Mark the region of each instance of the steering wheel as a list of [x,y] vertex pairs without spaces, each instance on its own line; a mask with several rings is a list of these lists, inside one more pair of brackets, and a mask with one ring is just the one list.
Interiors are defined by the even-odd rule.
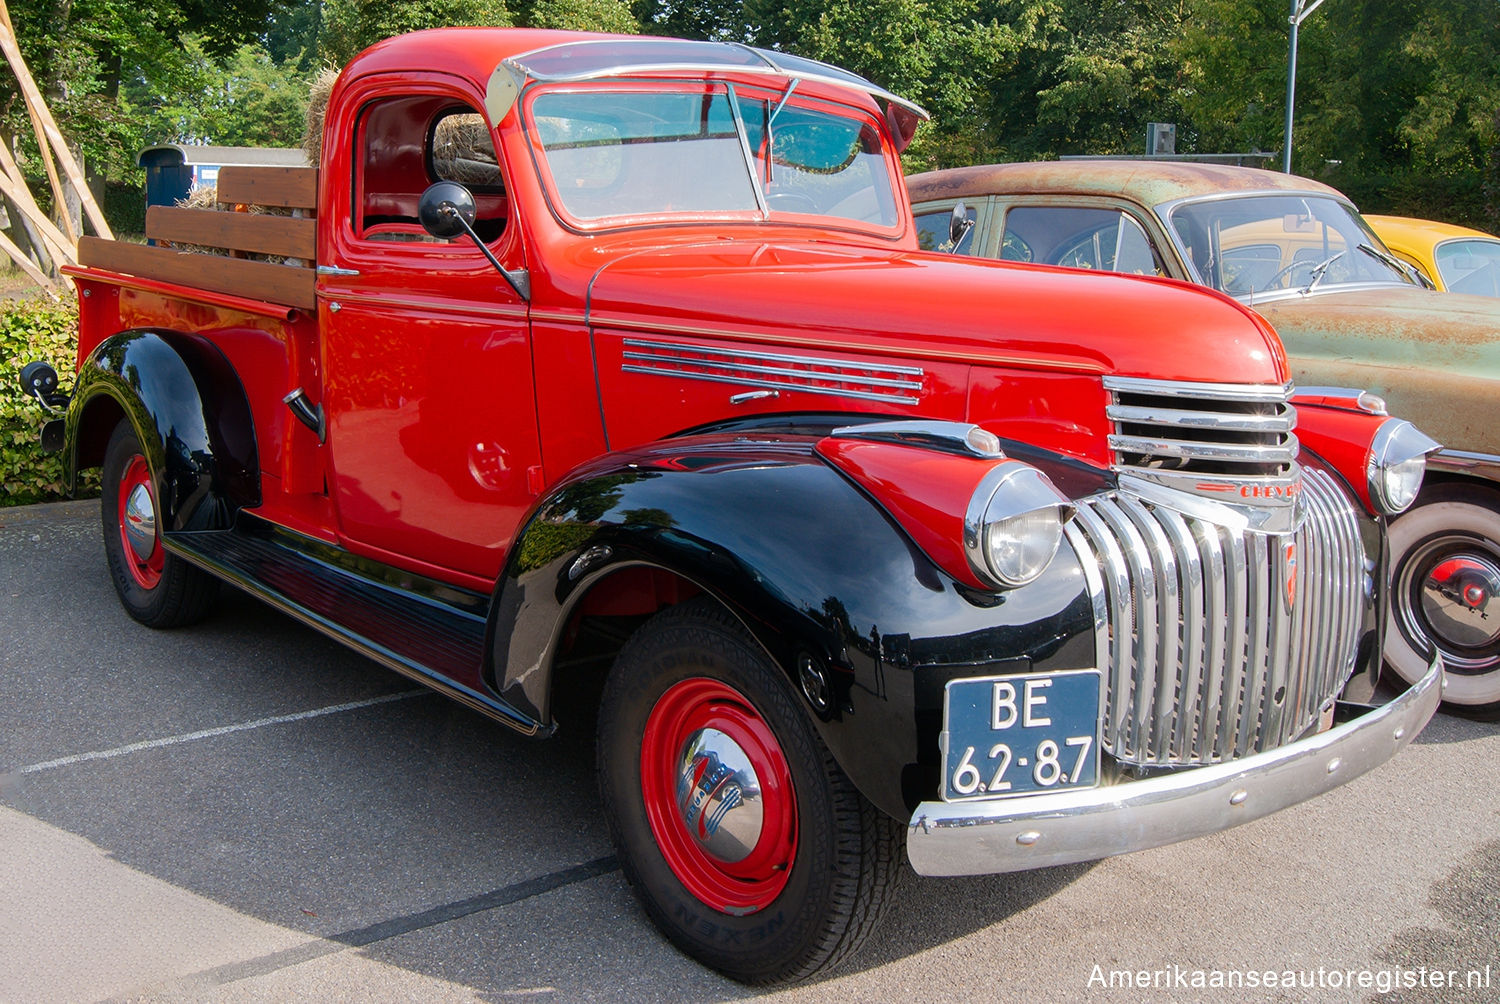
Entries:
[[1274,288],[1279,280],[1288,275],[1297,268],[1311,269],[1315,263],[1305,260],[1295,260],[1272,275],[1260,288],[1265,289]]

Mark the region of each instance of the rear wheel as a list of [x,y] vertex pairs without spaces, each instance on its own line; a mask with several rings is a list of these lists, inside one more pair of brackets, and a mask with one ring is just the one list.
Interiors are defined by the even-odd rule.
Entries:
[[901,828],[861,797],[818,738],[787,681],[727,612],[712,603],[695,601],[657,615],[626,644],[606,684],[599,725],[598,769],[605,814],[626,875],[655,924],[685,953],[743,982],[766,983],[800,979],[838,962],[862,942],[887,904],[898,874]]
[[1459,485],[1444,485],[1425,495],[1419,505],[1392,522],[1389,533],[1392,556],[1393,622],[1387,632],[1385,657],[1397,674],[1411,683],[1425,673],[1426,662],[1420,651],[1434,645],[1445,663],[1444,710],[1487,719],[1500,718],[1500,495]]
[[217,595],[218,580],[162,548],[155,480],[131,422],[124,419],[116,426],[106,449],[102,478],[101,521],[107,562],[118,597],[130,616],[148,626],[161,628],[184,625],[202,618]]

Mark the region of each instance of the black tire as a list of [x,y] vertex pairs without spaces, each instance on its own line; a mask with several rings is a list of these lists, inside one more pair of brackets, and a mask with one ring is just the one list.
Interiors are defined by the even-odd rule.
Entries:
[[[599,722],[598,772],[605,815],[623,870],[653,922],[683,952],[734,979],[753,985],[799,980],[838,963],[862,943],[892,898],[900,871],[902,825],[879,812],[856,791],[816,734],[792,687],[725,609],[700,599],[663,612],[644,625],[624,647],[606,682]],[[694,779],[711,776],[721,760],[707,752],[719,739],[705,742],[691,759],[674,736],[705,734],[691,724],[707,721],[760,752],[747,756],[765,778],[734,772],[710,792],[695,781],[688,793],[705,795],[693,825],[684,820],[680,799],[664,807],[660,778],[684,777],[685,762],[699,767]],[[702,849],[702,841],[745,826],[741,812],[752,812],[755,847],[739,862],[725,864]],[[790,783],[790,797],[771,780],[773,757],[741,732],[757,721],[767,728]],[[791,810],[794,848],[778,841],[787,811]],[[648,813],[648,799],[659,824],[678,828],[661,840]],[[744,867],[755,875],[721,875],[718,869]],[[707,821],[717,807],[725,824]],[[706,902],[721,894],[730,902]]]
[[1392,558],[1392,617],[1386,633],[1385,660],[1404,681],[1415,682],[1427,668],[1421,650],[1434,644],[1447,667],[1442,710],[1484,720],[1500,720],[1500,595],[1500,502],[1500,494],[1477,487],[1448,482],[1424,491],[1417,505],[1393,521],[1388,532]]
[[[102,475],[101,518],[104,547],[111,578],[122,605],[132,618],[152,628],[176,627],[195,622],[207,613],[218,593],[219,580],[163,548],[157,519],[156,482],[133,426],[124,419],[115,427],[106,449]],[[135,499],[135,519],[131,519],[131,499]]]

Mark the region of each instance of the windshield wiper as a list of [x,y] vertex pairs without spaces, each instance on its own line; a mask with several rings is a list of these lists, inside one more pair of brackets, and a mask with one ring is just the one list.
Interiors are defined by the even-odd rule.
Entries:
[[1412,271],[1410,267],[1392,255],[1383,252],[1368,243],[1361,243],[1357,245],[1358,249],[1370,255],[1390,267],[1400,275],[1410,280],[1412,279]]
[[1320,262],[1312,268],[1308,285],[1302,290],[1302,294],[1308,294],[1315,288],[1322,279],[1328,268],[1333,263],[1346,254],[1347,248],[1334,254]]

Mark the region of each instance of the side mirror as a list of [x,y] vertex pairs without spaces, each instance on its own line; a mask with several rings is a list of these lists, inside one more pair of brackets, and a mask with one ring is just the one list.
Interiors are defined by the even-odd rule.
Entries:
[[466,234],[522,300],[530,301],[529,273],[525,269],[507,270],[496,258],[474,230],[473,224],[477,216],[475,199],[472,194],[464,185],[449,181],[439,181],[429,186],[421,196],[418,206],[418,219],[425,231],[435,237],[447,240]]
[[476,204],[473,196],[467,188],[461,184],[449,181],[440,181],[429,186],[421,196],[418,207],[418,217],[422,226],[430,235],[442,239],[452,239],[469,232],[476,218]]
[[960,201],[954,207],[950,221],[949,242],[951,246],[950,253],[958,253],[961,243],[975,225],[975,221],[969,218],[967,207]]

